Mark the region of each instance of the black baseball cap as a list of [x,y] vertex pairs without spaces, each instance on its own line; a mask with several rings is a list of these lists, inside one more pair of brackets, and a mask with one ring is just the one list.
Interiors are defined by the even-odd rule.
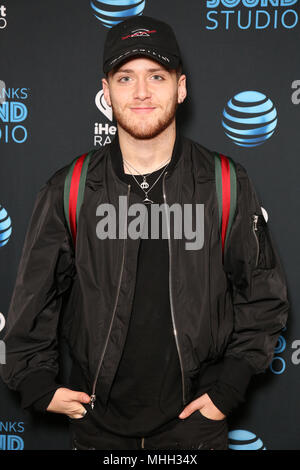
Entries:
[[182,63],[180,51],[175,34],[171,26],[164,22],[151,17],[142,15],[131,17],[119,23],[110,29],[105,39],[103,54],[103,72],[106,74],[117,65],[131,57],[140,55],[149,57],[170,69],[176,69]]

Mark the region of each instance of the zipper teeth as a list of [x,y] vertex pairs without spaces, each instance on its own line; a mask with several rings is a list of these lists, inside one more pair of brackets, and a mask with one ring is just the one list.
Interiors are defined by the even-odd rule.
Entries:
[[[173,327],[173,332],[177,348],[179,358],[182,377],[182,390],[183,404],[185,404],[184,379],[183,369],[182,364],[182,360],[178,341],[177,332],[174,315],[173,309],[172,290],[171,285],[172,287],[171,270],[171,248],[170,231],[168,231],[168,235],[169,257],[169,286],[170,300],[171,312]],[[166,204],[165,182],[165,177],[168,172],[166,171],[163,177],[163,195],[165,203]],[[167,213],[166,215],[166,221],[167,219]]]
[[[99,373],[103,360],[107,346],[112,327],[119,295],[120,290],[123,271],[125,256],[125,247],[126,237],[124,238],[123,249],[123,254],[121,270],[120,272],[118,288],[112,317],[108,334],[106,340],[105,344],[97,369],[92,391],[92,397],[94,398],[92,402],[92,408],[96,397],[95,393],[96,385]],[[127,198],[127,214],[128,216],[128,202],[131,185],[129,183],[128,187]],[[127,217],[126,218],[126,224],[125,229],[127,225]]]
[[253,216],[252,232],[253,231],[255,238],[257,246],[257,251],[255,267],[257,267],[259,254],[259,243],[258,238],[256,233],[257,229],[257,225],[258,217],[255,213]]

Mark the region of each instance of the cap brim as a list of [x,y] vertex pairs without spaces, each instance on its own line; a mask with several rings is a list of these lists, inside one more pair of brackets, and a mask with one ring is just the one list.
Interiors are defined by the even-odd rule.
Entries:
[[142,47],[140,48],[135,48],[131,50],[124,51],[124,53],[120,55],[120,54],[115,58],[111,59],[104,64],[103,68],[103,72],[106,74],[111,70],[122,63],[135,56],[137,57],[144,56],[148,57],[160,63],[169,69],[175,69],[179,66],[180,62],[179,57],[168,55],[163,54],[156,49],[147,47],[147,49]]

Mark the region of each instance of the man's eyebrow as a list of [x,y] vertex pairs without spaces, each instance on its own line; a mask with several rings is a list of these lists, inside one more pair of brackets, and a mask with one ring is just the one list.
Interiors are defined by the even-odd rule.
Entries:
[[[155,72],[159,71],[163,72],[167,72],[168,71],[161,67],[157,68],[149,68],[148,67],[147,72]],[[120,69],[114,73],[117,73],[115,74],[120,73],[134,73],[134,70],[130,69]]]

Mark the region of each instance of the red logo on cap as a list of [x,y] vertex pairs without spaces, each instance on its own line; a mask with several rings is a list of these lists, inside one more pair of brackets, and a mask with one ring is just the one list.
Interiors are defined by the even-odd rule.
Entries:
[[140,29],[130,32],[132,33],[124,37],[122,37],[122,40],[126,39],[130,37],[137,37],[142,36],[146,37],[151,35],[150,34],[157,32],[156,30]]

